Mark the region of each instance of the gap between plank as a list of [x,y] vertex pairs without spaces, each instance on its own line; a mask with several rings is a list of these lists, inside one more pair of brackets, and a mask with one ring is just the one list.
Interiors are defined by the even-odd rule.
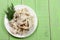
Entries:
[[51,17],[50,12],[50,0],[48,0],[48,8],[49,18],[49,26],[50,36],[50,40],[52,40],[51,29],[51,22],[50,18],[51,19],[50,15]]
[[21,6],[23,1],[24,0],[21,0]]

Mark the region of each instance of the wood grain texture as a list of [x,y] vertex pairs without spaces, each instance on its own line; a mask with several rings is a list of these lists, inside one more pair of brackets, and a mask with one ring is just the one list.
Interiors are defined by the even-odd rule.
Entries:
[[[50,29],[49,22],[49,18],[48,5],[48,0],[38,0],[40,1],[37,0],[36,3],[36,9],[39,21],[39,24],[37,32],[38,40],[50,40]],[[39,30],[39,31],[38,32],[38,30]],[[37,40],[37,39],[36,38],[36,40]]]
[[60,0],[52,0],[48,1],[50,2],[50,13],[51,25],[51,36],[52,40],[60,40]]
[[7,7],[7,0],[5,0],[5,4],[4,1],[0,0],[0,40],[8,40],[9,39],[9,35],[7,31],[4,26],[4,15],[5,15],[4,11]]

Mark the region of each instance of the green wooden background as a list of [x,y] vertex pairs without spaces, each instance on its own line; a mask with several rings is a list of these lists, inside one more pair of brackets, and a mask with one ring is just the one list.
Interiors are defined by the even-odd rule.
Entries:
[[[60,40],[60,0],[0,0],[0,40]],[[21,4],[30,6],[31,8],[35,10],[38,18],[38,26],[35,32],[30,36],[26,38],[22,39],[16,38],[10,35],[7,31],[4,26],[4,14],[5,16],[4,9],[5,11],[7,7],[11,5],[12,2],[15,6],[16,5]]]

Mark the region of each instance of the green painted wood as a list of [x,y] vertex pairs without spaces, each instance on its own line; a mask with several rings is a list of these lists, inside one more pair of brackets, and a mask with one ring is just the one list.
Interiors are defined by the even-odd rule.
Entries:
[[[0,0],[0,40],[8,40],[9,39],[9,35],[6,29],[5,30],[4,21],[4,15],[5,15],[4,11],[7,7],[7,0],[4,1]],[[4,2],[5,2],[5,3],[4,4]]]
[[50,0],[49,4],[50,2],[50,14],[51,26],[51,30],[52,34],[51,32],[52,35],[51,36],[52,40],[60,40],[60,0]]
[[[36,40],[46,40],[50,40],[50,29],[49,22],[49,18],[48,5],[48,0],[36,0],[36,10],[39,22],[39,25],[37,31],[37,35],[36,33],[37,37]],[[39,39],[37,39],[37,38],[38,38]]]

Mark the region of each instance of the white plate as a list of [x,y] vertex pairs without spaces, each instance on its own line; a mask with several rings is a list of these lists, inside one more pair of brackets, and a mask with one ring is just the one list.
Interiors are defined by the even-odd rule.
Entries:
[[36,14],[33,9],[32,9],[29,7],[25,5],[18,5],[14,6],[15,10],[19,10],[18,9],[20,10],[22,8],[27,8],[28,10],[31,14],[32,15],[34,16],[34,26],[28,31],[29,32],[24,35],[18,35],[12,34],[10,30],[10,26],[7,18],[5,14],[4,21],[4,23],[7,30],[10,34],[16,37],[21,38],[28,37],[29,36],[36,30],[37,26],[37,18]]

